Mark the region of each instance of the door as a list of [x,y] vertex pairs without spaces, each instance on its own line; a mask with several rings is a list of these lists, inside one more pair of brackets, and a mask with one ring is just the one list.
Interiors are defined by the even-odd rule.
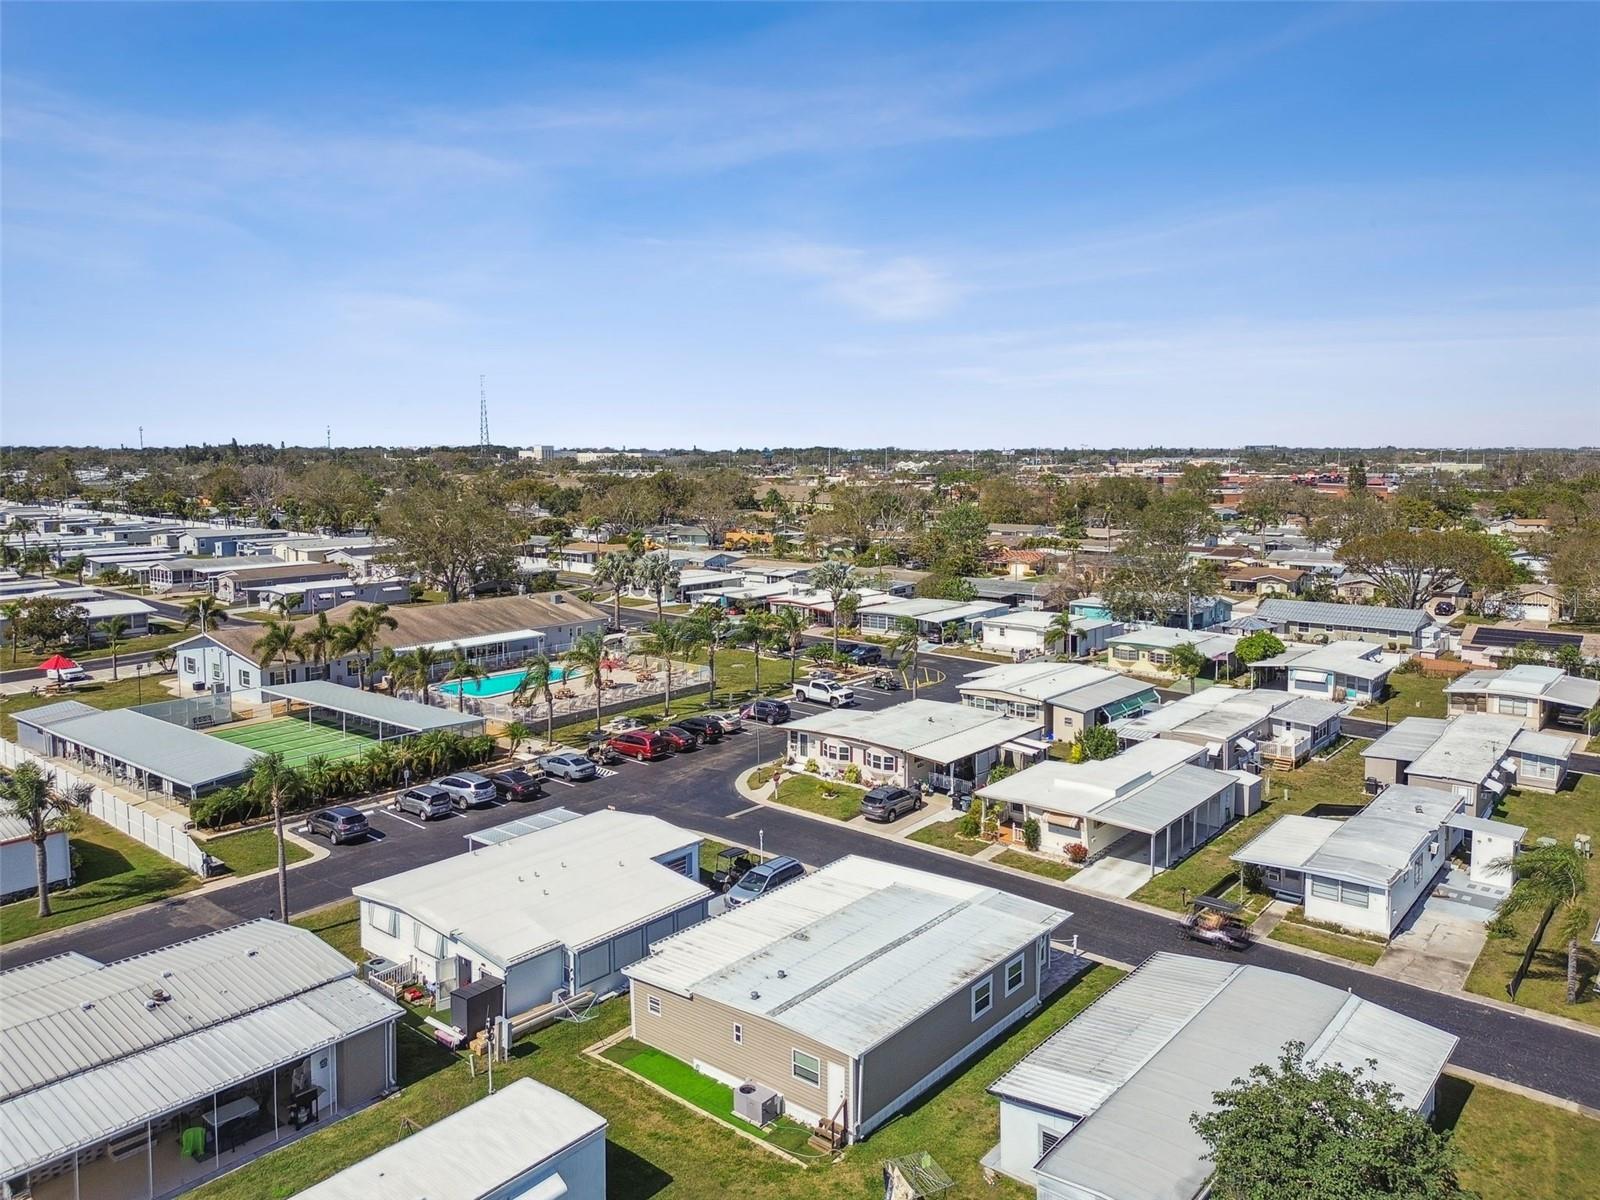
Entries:
[[330,1112],[335,1109],[334,1080],[334,1072],[333,1063],[335,1051],[334,1047],[326,1047],[313,1053],[311,1057],[311,1084],[320,1089],[318,1096],[319,1111]]
[[827,1111],[824,1115],[827,1120],[838,1120],[847,1125],[853,1120],[854,1115],[840,1110],[848,1098],[848,1073],[846,1066],[829,1060],[826,1064],[825,1092],[827,1099]]

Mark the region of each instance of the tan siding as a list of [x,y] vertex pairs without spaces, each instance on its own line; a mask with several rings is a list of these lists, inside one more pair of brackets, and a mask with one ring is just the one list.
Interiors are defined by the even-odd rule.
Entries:
[[1023,986],[1010,997],[1004,995],[1004,961],[989,973],[994,985],[994,1003],[984,1018],[974,1022],[971,1017],[970,985],[964,987],[864,1056],[860,1120],[868,1121],[938,1066],[1006,1022],[1011,1014],[1036,1002],[1037,941],[1030,941],[1018,951],[1024,958]]
[[[762,1018],[744,1014],[703,996],[690,999],[636,981],[632,988],[634,1038],[688,1063],[702,1062],[730,1076],[765,1083],[809,1111],[823,1114],[827,1107],[825,1093],[828,1060],[848,1070],[849,1060],[837,1051],[796,1034]],[[792,1075],[792,1053],[796,1048],[813,1055],[823,1064],[820,1085],[814,1086]],[[660,1000],[661,1016],[650,1015],[647,1001],[653,995]],[[743,1042],[735,1044],[732,1027],[737,1023],[743,1028]]]
[[390,1023],[363,1032],[340,1043],[337,1048],[338,1102],[341,1107],[346,1108],[362,1105],[380,1095],[387,1085],[387,1067],[389,1052],[386,1043],[394,1034],[395,1026]]
[[1401,763],[1397,760],[1370,757],[1365,759],[1367,777],[1377,780],[1381,783],[1390,784],[1399,783],[1402,775]]

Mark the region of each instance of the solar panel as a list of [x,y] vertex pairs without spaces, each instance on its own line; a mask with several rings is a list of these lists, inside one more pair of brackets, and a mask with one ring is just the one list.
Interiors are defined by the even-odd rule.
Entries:
[[1555,649],[1565,645],[1581,646],[1583,637],[1579,634],[1479,626],[1472,638],[1472,644],[1485,647],[1512,648],[1531,641],[1543,649]]

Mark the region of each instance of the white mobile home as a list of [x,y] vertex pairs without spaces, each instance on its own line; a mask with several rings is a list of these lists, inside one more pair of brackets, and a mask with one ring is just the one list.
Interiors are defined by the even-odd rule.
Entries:
[[[35,893],[38,885],[36,849],[29,826],[21,817],[0,813],[0,900],[8,900]],[[71,887],[73,876],[69,839],[66,830],[56,830],[46,836],[46,888]]]

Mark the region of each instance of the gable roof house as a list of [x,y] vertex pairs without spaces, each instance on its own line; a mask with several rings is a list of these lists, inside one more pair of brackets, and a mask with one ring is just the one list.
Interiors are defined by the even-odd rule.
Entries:
[[[446,659],[437,668],[442,674],[455,648],[485,668],[514,666],[538,651],[554,657],[566,651],[583,633],[603,631],[607,618],[605,612],[569,593],[556,592],[427,605],[406,605],[388,610],[397,627],[379,629],[375,645],[402,653],[420,647],[430,647]],[[324,680],[358,687],[366,656],[356,652],[318,663],[292,660],[286,670],[281,660],[263,661],[253,648],[264,632],[259,623],[233,622],[172,645],[183,693],[200,690],[253,692],[264,684]],[[333,625],[346,621],[359,605],[352,602],[325,612]],[[315,625],[314,617],[294,621],[295,630],[302,633]]]
[[1574,742],[1564,736],[1528,729],[1513,718],[1472,713],[1444,719],[1413,717],[1404,719],[1362,750],[1369,789],[1394,782],[1453,790],[1476,799],[1478,815],[1485,815],[1512,784],[1539,791],[1558,791],[1569,767]]
[[1560,725],[1574,736],[1587,736],[1586,717],[1600,702],[1600,681],[1570,675],[1555,667],[1521,664],[1504,671],[1473,670],[1451,681],[1444,689],[1451,714],[1490,713],[1515,719],[1532,731]]
[[1300,640],[1315,634],[1325,635],[1330,639],[1355,639],[1386,644],[1395,644],[1403,648],[1419,648],[1428,642],[1432,619],[1426,611],[1360,604],[1340,604],[1271,598],[1261,602],[1256,611],[1257,616],[1274,622],[1279,629]]
[[858,1140],[906,1107],[984,1046],[1038,1009],[1050,960],[1049,937],[1070,913],[986,886],[851,855],[656,945],[650,956],[628,967],[633,1037],[734,1088],[748,1081],[782,1097],[782,1110],[796,1120],[826,1127],[840,1141]]
[[1253,685],[1261,688],[1282,689],[1293,695],[1346,702],[1367,703],[1384,696],[1390,674],[1404,660],[1398,655],[1386,652],[1379,644],[1357,639],[1344,639],[1317,646],[1294,643],[1286,646],[1284,653],[1249,664]]
[[1190,1125],[1190,1114],[1209,1110],[1215,1094],[1259,1064],[1275,1062],[1287,1041],[1304,1043],[1307,1063],[1362,1068],[1375,1059],[1374,1077],[1394,1086],[1406,1108],[1429,1116],[1434,1108],[1437,1080],[1457,1044],[1457,1037],[1338,989],[1301,976],[1254,966],[1159,952],[1133,971],[996,1081],[989,1090],[1000,1099],[1000,1143],[983,1162],[1037,1189],[1041,1200],[1200,1200],[1210,1193],[1206,1145]]
[[653,816],[605,810],[551,824],[516,824],[502,841],[475,837],[471,851],[354,887],[361,909],[361,944],[367,951],[397,963],[409,963],[416,977],[433,986],[488,980],[503,986],[503,1012],[509,1016],[550,1003],[557,992],[608,994],[623,986],[622,969],[645,955],[650,945],[705,918],[712,893],[698,882],[700,836]]
[[355,964],[310,932],[276,921],[257,920],[107,964],[72,951],[0,973],[0,1178],[29,1187],[36,1200],[119,1200],[173,1196],[251,1159],[296,1132],[289,1119],[292,1100],[324,1120],[352,1112],[394,1088],[395,1025],[403,1010],[356,978]]
[[1159,626],[1148,626],[1108,638],[1108,667],[1119,672],[1152,674],[1175,680],[1177,672],[1173,665],[1172,653],[1180,645],[1191,644],[1212,666],[1213,671],[1225,667],[1232,669],[1237,663],[1235,652],[1239,638],[1232,634]]
[[1098,667],[1077,663],[1029,662],[988,668],[970,673],[957,687],[963,705],[1041,722],[1052,740],[1070,740],[1085,728],[1101,725],[1156,707],[1160,702],[1154,686]]

